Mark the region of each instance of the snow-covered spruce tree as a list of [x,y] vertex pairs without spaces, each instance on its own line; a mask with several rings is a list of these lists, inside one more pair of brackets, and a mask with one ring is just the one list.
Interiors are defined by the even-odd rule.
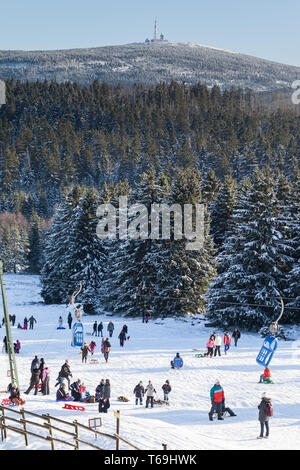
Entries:
[[232,176],[231,172],[225,176],[224,182],[219,192],[216,200],[212,207],[211,218],[211,231],[213,235],[214,239],[214,243],[218,248],[224,243],[225,235],[231,223],[231,218],[236,201],[237,187],[236,182]]
[[[135,239],[129,238],[123,241],[118,239],[112,264],[111,277],[112,282],[111,287],[114,313],[124,313],[128,315],[140,315],[145,307],[145,302],[149,302],[149,296],[152,295],[152,286],[156,279],[155,272],[145,265],[145,256],[150,252],[152,241],[149,237],[150,230],[148,216],[144,215],[140,220],[146,223],[146,229],[144,234],[141,230],[138,235],[141,238]],[[158,203],[161,199],[165,189],[156,183],[156,172],[152,167],[148,172],[144,172],[141,177],[129,199],[129,205],[136,204],[144,204],[150,214],[151,204]],[[130,224],[134,223],[134,216],[128,217]],[[139,232],[141,225],[137,224],[137,232]]]
[[275,183],[268,170],[260,171],[256,168],[253,178],[252,186],[243,185],[238,197],[238,203],[233,212],[232,225],[218,258],[218,269],[219,273],[210,286],[208,294],[207,317],[223,326],[236,325],[250,329],[257,329],[262,326],[267,325],[276,318],[280,310],[280,304],[277,298],[283,294],[280,288],[284,271],[283,267],[289,260],[283,245],[284,235],[281,224],[278,220],[278,203],[276,198]]
[[[158,316],[181,315],[192,313],[198,313],[204,306],[204,292],[210,278],[214,275],[213,264],[211,258],[212,241],[208,234],[209,230],[208,222],[205,229],[207,235],[203,249],[190,251],[186,249],[187,239],[174,239],[174,216],[171,211],[171,223],[170,240],[158,238],[149,238],[150,232],[153,228],[153,218],[149,217],[148,233],[146,239],[126,240],[120,248],[114,267],[114,291],[115,299],[114,312],[121,312],[131,315],[140,315],[148,306],[152,306],[153,314]],[[180,204],[182,209],[184,204],[193,204],[201,202],[201,181],[200,174],[194,170],[187,170],[179,169],[174,187],[171,189],[164,174],[156,175],[154,170],[143,174],[134,194],[134,202],[142,203],[147,207],[149,216],[152,204]]]
[[82,303],[84,312],[88,314],[95,314],[100,306],[97,296],[97,291],[103,279],[103,272],[106,261],[105,242],[101,240],[97,237],[96,229],[98,221],[96,214],[100,201],[99,192],[93,188],[86,188],[81,198],[77,207],[73,212],[71,224],[69,226],[70,231],[68,235],[69,243],[64,257],[65,263],[70,281],[70,287],[75,285],[79,286],[79,282],[82,281],[82,291],[78,297],[78,302]]
[[44,265],[41,271],[41,281],[42,287],[41,294],[46,304],[67,302],[70,294],[71,290],[77,287],[76,283],[68,282],[73,271],[69,272],[70,267],[66,262],[66,257],[72,245],[72,240],[71,236],[72,232],[71,228],[73,221],[74,211],[78,209],[79,201],[83,193],[83,188],[77,185],[66,191],[62,201],[56,209],[52,223],[46,235],[45,244],[43,253],[44,261]]
[[[174,240],[174,225],[172,229],[172,237],[170,241],[162,240],[156,242],[146,257],[146,264],[151,264],[155,268],[156,276],[152,306],[155,313],[161,316],[196,314],[205,310],[205,299],[204,295],[211,279],[215,274],[215,264],[213,260],[214,252],[212,238],[209,234],[210,230],[209,214],[204,203],[204,242],[202,248],[193,250],[187,249],[187,239],[184,235],[182,239]],[[202,181],[200,173],[193,169],[179,169],[172,186],[170,195],[168,199],[169,204],[180,204],[181,208],[186,204],[198,204],[202,203],[201,189]],[[184,220],[183,218],[183,231],[185,234]]]
[[290,239],[290,243],[292,250],[292,261],[291,268],[286,275],[286,280],[284,293],[286,308],[284,316],[284,321],[300,323],[300,201],[300,172],[298,169],[293,176],[291,191],[288,198],[287,211],[288,220],[286,223]]

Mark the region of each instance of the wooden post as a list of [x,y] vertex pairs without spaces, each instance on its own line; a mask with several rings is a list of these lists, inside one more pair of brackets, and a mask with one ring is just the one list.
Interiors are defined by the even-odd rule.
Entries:
[[2,409],[2,421],[4,433],[4,437],[6,440],[7,436],[6,426],[5,417],[5,411],[3,407]]
[[23,421],[24,436],[25,440],[25,445],[27,446],[29,445],[28,440],[26,424],[26,421],[25,412],[23,408],[21,409],[21,413]]
[[[120,434],[120,410],[117,410],[114,414],[116,417],[116,432],[117,436],[119,436]],[[116,450],[120,450],[120,442],[119,438],[117,437],[116,442]]]
[[49,434],[51,441],[51,450],[55,450],[55,447],[53,438],[53,434],[51,424],[51,419],[50,419],[51,417],[49,413],[45,416],[45,418],[47,421],[49,425]]
[[163,445],[163,450],[166,451],[167,449],[167,444],[164,444],[163,442],[162,447]]
[[77,420],[74,420],[74,424],[76,437],[76,446],[75,450],[79,450],[79,440],[78,442],[79,434],[79,430]]

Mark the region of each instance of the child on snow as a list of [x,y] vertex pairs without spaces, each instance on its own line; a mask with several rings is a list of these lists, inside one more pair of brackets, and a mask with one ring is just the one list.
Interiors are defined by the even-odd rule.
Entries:
[[260,379],[259,383],[263,383],[268,382],[271,378],[271,372],[269,368],[267,366],[264,370],[263,374],[261,376],[260,374]]
[[172,390],[170,385],[169,380],[166,380],[165,384],[162,387],[162,389],[164,393],[164,401],[166,402],[170,401],[169,400],[168,396],[171,391]]
[[230,332],[226,332],[224,335],[224,351],[226,356],[228,350],[229,350],[231,343],[231,337],[229,333]]
[[97,344],[93,341],[92,340],[89,346],[92,356],[93,355],[95,350],[96,345]]

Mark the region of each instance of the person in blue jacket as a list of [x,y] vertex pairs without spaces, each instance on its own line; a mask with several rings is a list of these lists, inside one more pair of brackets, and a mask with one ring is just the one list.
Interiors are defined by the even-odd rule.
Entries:
[[180,353],[176,353],[176,354],[175,358],[171,362],[171,366],[174,370],[174,368],[178,369],[182,367],[183,365],[183,361],[179,354]]

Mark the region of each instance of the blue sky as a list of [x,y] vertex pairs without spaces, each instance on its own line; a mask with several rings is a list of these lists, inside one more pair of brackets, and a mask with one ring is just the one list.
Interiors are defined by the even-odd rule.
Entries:
[[143,0],[9,0],[0,0],[0,50],[16,49],[31,50],[91,47],[144,41],[146,37],[152,37],[153,33],[154,18],[157,17],[159,32],[163,32],[168,40],[175,42],[193,42],[232,50],[284,63],[300,66],[300,0]]

